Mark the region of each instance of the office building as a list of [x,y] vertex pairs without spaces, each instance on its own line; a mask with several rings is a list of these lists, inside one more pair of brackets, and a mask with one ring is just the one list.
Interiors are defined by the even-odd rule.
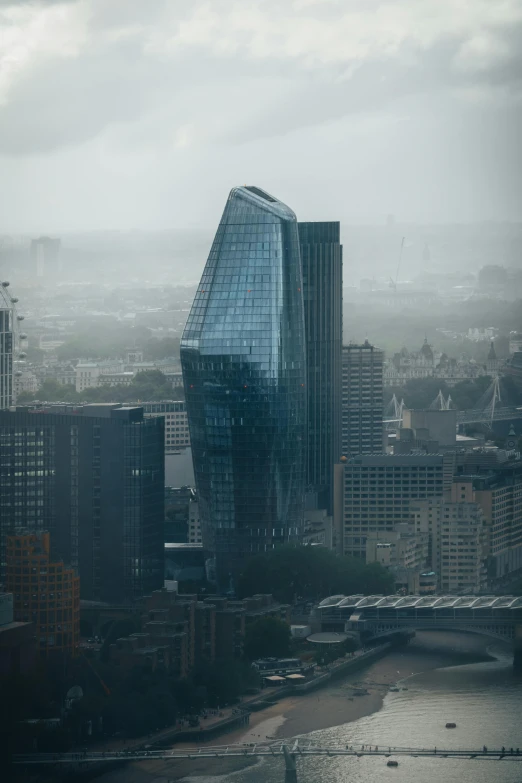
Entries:
[[317,494],[317,507],[327,509],[331,514],[333,497],[333,466],[341,457],[341,360],[342,338],[342,246],[340,242],[340,222],[300,222],[298,226],[303,278],[303,291],[306,344],[307,379],[306,383],[307,395],[308,440],[307,445],[307,488]]
[[383,363],[384,353],[366,341],[362,345],[352,344],[342,347],[342,454],[347,457],[361,454],[379,454],[383,452]]
[[57,654],[74,657],[78,652],[80,633],[80,580],[74,570],[50,558],[50,537],[48,532],[9,535],[7,539],[7,550],[6,587],[13,595],[14,621],[34,624],[38,651],[44,659]]
[[6,409],[12,404],[13,398],[13,327],[12,323],[13,313],[12,309],[4,306],[2,298],[0,296],[0,409]]
[[473,484],[474,495],[484,514],[486,530],[486,546],[488,579],[492,584],[522,569],[522,461],[504,464],[484,475],[477,474],[469,477]]
[[193,584],[198,583],[204,584],[206,578],[205,563],[205,554],[201,543],[173,542],[174,543],[167,542],[164,547],[165,551],[165,580],[183,584],[189,582]]
[[396,456],[377,455],[354,457],[336,466],[335,485],[334,528],[336,535],[336,548],[342,553],[365,559],[368,535],[387,531],[393,531],[398,524],[410,521],[410,501],[432,497],[443,497],[444,489],[449,490],[445,468],[446,455],[428,455]]
[[199,507],[197,501],[190,503],[188,511],[188,543],[201,544],[202,542],[201,526],[199,514]]
[[394,531],[381,531],[368,534],[366,540],[366,563],[377,562],[391,571],[394,577],[396,591],[402,591],[408,594],[419,594],[421,586],[421,575],[425,573],[428,562],[429,548],[429,537],[427,533],[417,532],[411,523],[407,522],[395,526]]
[[165,486],[165,518],[164,541],[171,543],[189,543],[188,533],[189,527],[189,510],[192,504],[197,506],[196,499],[196,494],[194,489],[187,485],[179,487]]
[[229,584],[229,576],[241,568],[246,555],[271,549],[276,544],[301,539],[305,480],[306,434],[306,367],[302,279],[297,223],[294,213],[284,204],[256,187],[246,186],[231,190],[181,341],[181,358],[204,549],[216,555],[216,573],[219,584]]
[[0,531],[4,566],[6,534],[24,528],[30,531],[48,531],[51,536],[51,556],[78,569],[81,579],[82,598],[119,603],[131,601],[163,584],[164,468],[164,423],[162,417],[145,419],[142,408],[129,408],[111,404],[79,405],[52,405],[47,408],[20,407],[13,411],[0,411]]
[[143,407],[145,416],[149,417],[156,416],[163,416],[165,420],[165,453],[171,453],[186,448],[190,447],[190,441],[187,414],[185,401],[163,401],[159,402],[149,402],[139,403]]
[[477,593],[486,588],[487,584],[486,559],[487,551],[487,537],[486,520],[470,480],[460,478],[453,482],[450,495],[445,498],[431,498],[423,500],[412,501],[411,508],[412,522],[417,534],[429,536],[429,553],[428,560],[431,570],[436,575],[438,591],[444,593]]
[[423,437],[430,440],[435,441],[442,447],[456,447],[457,419],[457,409],[439,410],[424,409],[426,410],[404,408],[403,413],[402,428],[409,429],[417,433],[418,438]]

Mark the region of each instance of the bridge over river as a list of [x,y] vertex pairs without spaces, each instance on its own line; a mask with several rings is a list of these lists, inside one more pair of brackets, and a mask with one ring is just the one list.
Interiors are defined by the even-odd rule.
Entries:
[[390,596],[336,595],[324,599],[317,608],[323,631],[358,631],[365,637],[377,638],[396,630],[457,630],[470,631],[512,642],[514,650],[514,666],[522,669],[522,597],[510,596],[448,596]]
[[291,741],[202,747],[198,749],[176,749],[150,750],[144,749],[56,754],[48,753],[22,754],[15,756],[14,763],[19,766],[26,767],[37,765],[51,765],[56,768],[65,765],[80,769],[93,764],[105,764],[111,762],[169,760],[184,760],[262,757],[283,757],[285,764],[285,783],[297,783],[297,759],[312,756],[337,757],[344,756],[360,758],[366,756],[381,756],[390,765],[398,766],[400,757],[431,757],[439,759],[459,759],[505,761],[522,761],[522,754],[519,748],[474,749],[464,748],[428,748],[394,747],[378,745],[343,746],[335,745],[317,745],[310,741],[299,739]]

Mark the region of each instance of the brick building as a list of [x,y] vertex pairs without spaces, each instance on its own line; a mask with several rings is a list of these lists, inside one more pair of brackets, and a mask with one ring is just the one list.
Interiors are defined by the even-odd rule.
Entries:
[[6,582],[6,590],[13,593],[13,612],[15,622],[33,623],[39,652],[45,658],[55,654],[77,655],[80,632],[79,624],[80,616],[80,580],[73,569],[65,566],[63,562],[50,560],[50,534],[45,532],[11,535],[7,537]]
[[248,624],[264,616],[276,616],[290,623],[290,606],[273,602],[272,595],[258,595],[239,601],[232,601],[220,596],[208,596],[199,601],[197,595],[181,594],[163,588],[142,599],[141,632],[117,640],[111,647],[111,659],[130,668],[140,664],[154,670],[159,666],[165,667],[176,676],[183,677],[199,662],[239,659],[243,656],[245,633]]

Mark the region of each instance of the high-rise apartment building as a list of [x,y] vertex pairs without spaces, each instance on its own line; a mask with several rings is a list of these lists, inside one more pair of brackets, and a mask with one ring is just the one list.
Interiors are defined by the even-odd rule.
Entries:
[[290,208],[257,187],[247,186],[231,190],[181,341],[181,358],[204,549],[216,555],[217,577],[222,584],[243,564],[245,555],[269,549],[276,543],[300,539],[302,525],[305,478],[306,436],[306,367],[302,275],[296,217]]
[[396,456],[376,455],[355,457],[336,466],[335,478],[336,484],[336,502],[334,510],[334,525],[337,549],[345,554],[365,559],[368,534],[394,530],[396,525],[410,521],[410,503],[414,500],[443,496],[444,491],[449,489],[444,468],[446,455],[424,455]]
[[485,517],[475,495],[471,480],[458,478],[453,482],[450,493],[444,498],[431,498],[423,500],[412,501],[410,507],[414,528],[417,533],[429,535],[429,553],[428,560],[431,568],[436,575],[438,590],[443,593],[476,593],[485,589],[487,580],[486,565],[486,554],[487,534]]
[[42,657],[48,657],[57,653],[73,656],[77,654],[80,634],[80,580],[72,568],[67,567],[62,563],[50,559],[50,534],[44,532],[9,535],[7,539],[7,550],[6,587],[13,595],[14,621],[19,622],[30,622],[34,624],[38,649]]
[[2,299],[0,296],[0,409],[6,409],[12,404],[13,396],[13,325],[12,323],[13,313],[12,309],[2,306]]
[[342,347],[342,453],[347,457],[362,454],[380,454],[383,450],[383,369],[384,353],[366,341],[362,345],[352,344]]
[[51,556],[70,564],[80,572],[82,598],[119,603],[131,601],[163,584],[164,469],[164,423],[162,418],[144,418],[142,407],[129,408],[111,404],[82,405],[57,405],[44,409],[19,407],[14,411],[0,411],[0,538],[2,565],[5,570],[6,534],[23,529],[39,532],[48,531],[51,536]]
[[341,456],[341,360],[342,338],[342,246],[340,242],[340,222],[300,222],[298,226],[303,276],[303,291],[306,345],[307,379],[306,383],[308,420],[307,487],[317,493],[318,507],[327,509],[331,514],[333,498],[333,466]]

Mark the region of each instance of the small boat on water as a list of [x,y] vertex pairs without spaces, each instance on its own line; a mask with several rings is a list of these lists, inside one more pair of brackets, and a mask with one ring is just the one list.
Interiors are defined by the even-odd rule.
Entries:
[[398,767],[399,764],[398,761],[390,759],[391,760],[387,761],[387,766],[390,767]]
[[391,692],[398,692],[401,690],[397,687],[390,687],[389,690]]
[[449,722],[444,726],[448,729],[453,729],[457,727],[457,724],[453,722]]

